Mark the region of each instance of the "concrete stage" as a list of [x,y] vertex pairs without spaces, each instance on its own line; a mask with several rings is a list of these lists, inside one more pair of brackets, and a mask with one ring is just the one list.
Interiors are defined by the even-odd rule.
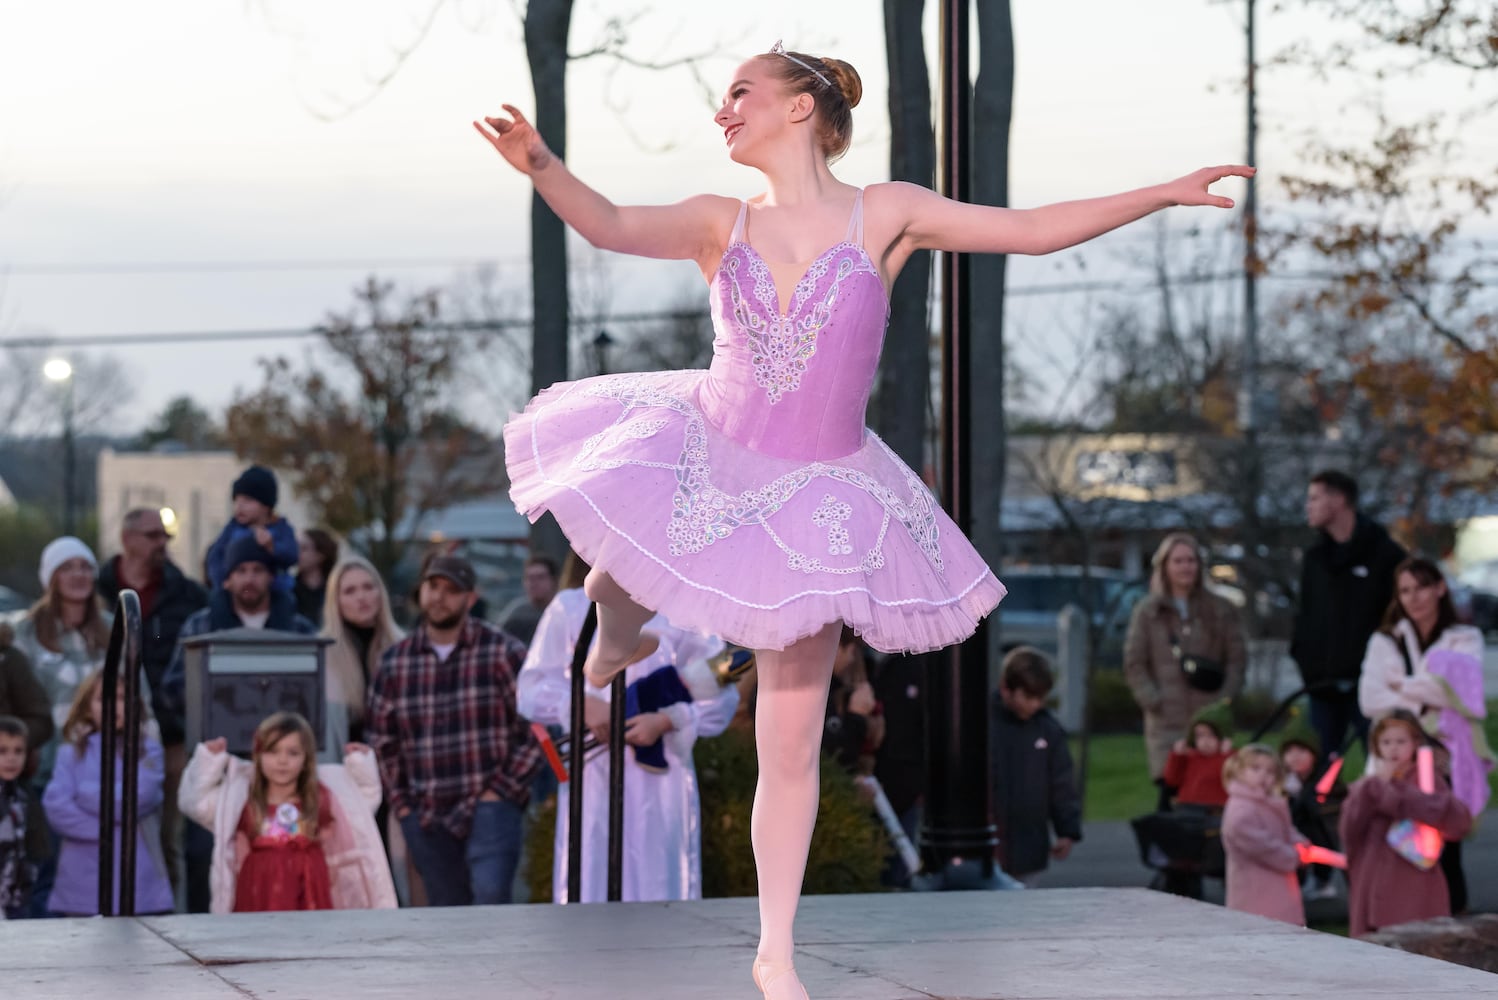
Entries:
[[[677,904],[545,905],[439,910],[0,922],[0,996],[10,999],[144,996],[156,1000],[260,1000],[513,998],[575,1000],[756,998],[748,973],[758,922],[753,898]],[[1125,998],[1234,1000],[1498,997],[1498,976],[1137,889],[1062,889],[1014,892],[809,897],[802,902],[798,967],[814,1000],[991,1000],[1121,1000]]]

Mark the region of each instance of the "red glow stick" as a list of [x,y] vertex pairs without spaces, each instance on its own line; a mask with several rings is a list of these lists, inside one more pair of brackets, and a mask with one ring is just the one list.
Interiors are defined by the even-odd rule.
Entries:
[[560,782],[566,782],[568,777],[556,747],[546,727],[534,721],[531,725],[533,734],[540,745],[550,766]]
[[1322,865],[1342,870],[1346,870],[1348,866],[1345,854],[1322,847],[1308,844],[1299,844],[1298,849],[1301,863],[1307,865]]
[[1337,780],[1344,763],[1344,758],[1337,757],[1332,760],[1326,772],[1316,784],[1316,798],[1319,803],[1324,803],[1327,799]]

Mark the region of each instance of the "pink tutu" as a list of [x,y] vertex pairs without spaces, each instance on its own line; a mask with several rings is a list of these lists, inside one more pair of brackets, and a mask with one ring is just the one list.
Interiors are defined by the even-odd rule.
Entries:
[[861,246],[861,199],[847,240],[822,254],[798,283],[788,312],[782,314],[768,267],[743,240],[744,212],[712,287],[716,339],[711,370],[611,375],[551,386],[506,424],[504,434],[512,503],[532,520],[551,512],[581,557],[612,576],[639,604],[663,614],[672,624],[755,649],[779,649],[841,620],[882,651],[928,651],[962,641],[1001,599],[1005,589],[920,480],[862,423],[888,312],[882,285]]

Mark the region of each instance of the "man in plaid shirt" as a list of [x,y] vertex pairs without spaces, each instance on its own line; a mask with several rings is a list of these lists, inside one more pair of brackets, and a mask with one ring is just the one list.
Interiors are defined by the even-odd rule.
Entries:
[[522,843],[522,820],[532,776],[541,763],[541,752],[526,721],[517,714],[515,679],[526,648],[502,631],[468,614],[477,598],[473,565],[459,556],[437,556],[425,565],[418,590],[423,623],[387,652],[369,687],[366,736],[378,759],[385,790],[433,906],[508,903]]

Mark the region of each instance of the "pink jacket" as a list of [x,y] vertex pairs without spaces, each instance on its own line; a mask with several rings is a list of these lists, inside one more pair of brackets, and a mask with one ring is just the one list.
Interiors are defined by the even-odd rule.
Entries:
[[1287,800],[1279,795],[1268,795],[1237,780],[1229,784],[1229,797],[1222,817],[1221,834],[1227,859],[1226,882],[1228,908],[1304,926],[1306,921],[1296,872],[1299,866],[1299,854],[1295,844],[1306,840],[1292,827]]
[[1447,841],[1462,839],[1471,829],[1471,814],[1438,775],[1436,792],[1422,793],[1412,778],[1395,780],[1370,775],[1355,783],[1343,805],[1340,820],[1340,835],[1349,861],[1349,933],[1356,938],[1388,926],[1450,914],[1448,885],[1439,865],[1423,872],[1400,856],[1385,840],[1390,827],[1399,820],[1409,818],[1436,827]]
[[[343,765],[318,765],[318,781],[331,793],[327,805],[332,821],[321,845],[330,875],[333,905],[338,909],[394,908],[397,904],[389,865],[372,815],[381,801],[380,781],[372,753],[350,753]],[[229,913],[233,910],[237,874],[244,859],[236,856],[237,828],[248,797],[253,764],[227,753],[212,753],[202,744],[197,746],[182,776],[178,799],[182,813],[215,833],[210,873],[211,913]]]

